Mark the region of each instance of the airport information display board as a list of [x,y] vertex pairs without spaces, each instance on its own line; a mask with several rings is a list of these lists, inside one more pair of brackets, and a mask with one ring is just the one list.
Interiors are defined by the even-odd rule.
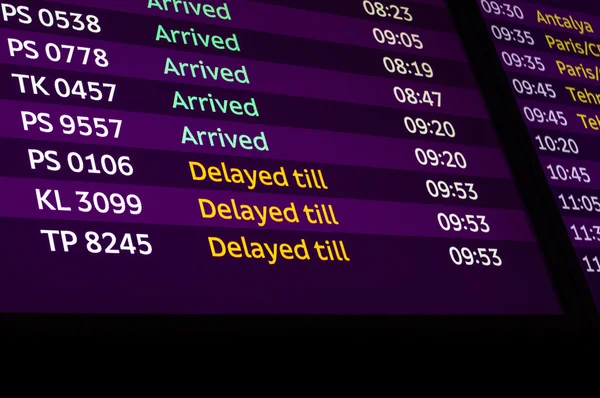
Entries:
[[[448,9],[442,0],[398,1],[243,0],[219,1],[100,0],[0,1],[0,312],[43,312],[211,314],[252,313],[320,314],[556,314],[562,312],[534,235]],[[598,125],[591,107],[578,110],[547,103],[548,132],[538,133],[541,146],[554,148],[548,170],[561,182],[564,205],[585,209],[575,198],[588,198],[593,210],[571,210],[571,216],[593,215],[600,206],[592,191],[581,192],[567,187],[593,189],[597,164],[590,158],[597,145],[591,134]],[[519,64],[545,65],[552,78],[578,81],[546,64],[547,52],[576,57],[554,49],[541,53],[522,47],[511,51],[529,55]],[[596,235],[591,224],[574,218],[575,233],[589,247],[600,243],[585,240]],[[568,102],[570,95],[546,78],[539,86]],[[543,98],[527,98],[529,112],[537,119]],[[539,82],[522,79],[519,88],[532,90]],[[570,33],[551,26],[558,39]],[[585,26],[579,40],[592,40]],[[583,133],[573,137],[558,130]],[[590,268],[598,266],[590,252]],[[547,136],[563,138],[550,143]],[[540,46],[542,37],[531,36]]]

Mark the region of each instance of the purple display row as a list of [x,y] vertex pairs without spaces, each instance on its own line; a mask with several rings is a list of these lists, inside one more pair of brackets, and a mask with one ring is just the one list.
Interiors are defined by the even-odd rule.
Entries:
[[[187,226],[202,226],[232,228],[260,228],[282,230],[424,237],[435,237],[534,242],[526,214],[522,211],[473,208],[457,208],[449,206],[367,201],[326,198],[312,198],[289,195],[278,195],[137,186],[30,179],[0,178],[0,184],[5,194],[0,196],[0,217],[116,222]],[[283,180],[282,176],[277,176],[274,181]],[[89,191],[89,195],[75,194]],[[122,212],[126,214],[115,214],[115,210]],[[105,196],[95,196],[99,192]]]
[[[220,26],[263,32],[372,48],[384,48],[392,52],[405,52],[455,60],[466,61],[466,55],[458,36],[449,34],[414,28],[409,25],[401,26],[380,21],[370,21],[344,17],[242,0],[227,1],[231,19],[225,20],[218,18],[206,18],[170,11],[162,11],[157,7],[148,8],[148,0],[123,1],[119,0],[59,0],[58,3],[132,13]],[[423,49],[409,48],[402,46],[387,46],[379,43],[374,39],[373,28],[388,29],[398,35],[402,33],[418,34],[423,43]]]
[[563,216],[563,221],[567,229],[572,242],[575,247],[584,248],[591,248],[600,249],[600,220],[593,218]]
[[[197,54],[75,38],[68,38],[52,35],[0,29],[0,42],[8,43],[8,48],[0,52],[0,63],[42,67],[56,69],[78,71],[187,84],[195,84],[212,87],[231,88],[246,91],[303,97],[429,112],[438,112],[486,118],[488,114],[477,90],[441,86],[434,84],[394,80],[318,69]],[[47,43],[63,46],[85,47],[93,49],[86,65],[82,64],[86,51],[75,51],[71,61],[67,63],[68,50],[64,50],[64,57],[58,62],[51,61],[46,54]],[[93,51],[98,48],[106,51],[109,65],[102,68],[96,64]],[[20,44],[15,41],[34,41],[36,50],[41,55],[36,59]]]
[[572,187],[583,189],[591,189],[600,190],[600,162],[565,158],[558,158],[547,156],[539,156],[547,178],[550,185]]
[[[577,107],[538,101],[519,99],[517,101],[525,122],[530,128],[554,130],[572,133],[588,134],[598,136],[600,135],[600,106],[597,111],[593,108]],[[564,120],[560,118],[564,116]]]
[[[483,0],[478,0],[479,5],[485,18],[499,20],[541,28],[571,34],[580,37],[600,37],[600,15],[596,16],[542,5],[534,4],[518,1],[512,1],[509,3],[501,3],[493,1]],[[521,10],[523,19],[519,18],[520,14],[514,7],[516,6]],[[492,7],[491,3],[494,3],[500,7]]]
[[[543,78],[550,78],[573,82],[588,85],[600,86],[600,62],[595,62],[594,59],[585,59],[566,56],[559,54],[529,49],[517,48],[496,43],[496,49],[505,71],[533,76],[537,77],[536,82],[543,82]],[[520,57],[528,56],[540,58],[544,66],[545,70],[531,69],[528,62],[522,62],[522,67],[517,67],[516,64],[509,65],[503,61],[502,52],[507,52],[507,58],[512,54],[516,54]]]
[[[417,148],[436,151],[440,155],[445,151],[453,153],[460,152],[467,160],[467,168],[439,166],[437,170],[441,173],[503,178],[511,178],[503,153],[499,149],[423,141],[411,139],[400,139],[352,134],[240,123],[139,113],[0,100],[3,116],[0,137],[152,149],[298,161],[418,171],[436,170],[432,167],[421,166],[417,160],[415,152]],[[107,137],[97,137],[96,132],[103,134],[103,128],[93,128],[94,133],[88,136],[80,135],[79,131],[87,132],[88,128],[83,125],[76,127],[74,134],[63,134],[64,130],[70,133],[78,117],[83,117],[82,122],[94,125],[94,118],[102,119],[100,124],[108,126],[110,132]],[[114,138],[117,130],[117,123],[108,120],[122,120],[118,138]],[[48,125],[42,124],[43,119],[51,125],[53,131],[49,133],[40,130],[48,130]],[[215,133],[210,138],[206,132]]]

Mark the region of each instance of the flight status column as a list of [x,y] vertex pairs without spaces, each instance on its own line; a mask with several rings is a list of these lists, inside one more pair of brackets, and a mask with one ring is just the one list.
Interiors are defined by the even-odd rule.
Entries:
[[255,1],[61,0],[49,1],[0,1],[0,188],[0,312],[288,313],[389,314],[559,313],[561,309],[515,186],[445,4],[441,1]]
[[519,1],[501,2],[480,0],[479,5],[495,43],[497,52],[505,70],[536,149],[572,242],[576,249],[597,306],[600,305],[600,10],[595,3],[572,1],[549,7],[545,5]]

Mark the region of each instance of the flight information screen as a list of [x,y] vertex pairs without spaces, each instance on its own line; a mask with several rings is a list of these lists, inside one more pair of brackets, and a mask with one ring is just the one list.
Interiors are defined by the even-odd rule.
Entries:
[[600,203],[600,80],[600,4],[588,1],[502,2],[480,0],[479,5],[495,43],[497,52],[509,80],[536,149],[572,242],[576,249],[597,307],[600,306]]
[[[12,1],[0,3],[0,312],[171,313],[416,314],[557,314],[561,308],[504,156],[444,1],[438,0],[400,1],[244,0],[218,1],[100,0]],[[552,166],[556,177],[571,171],[569,160]],[[593,178],[594,167],[579,161],[577,170],[587,165],[587,178]],[[580,154],[595,149],[577,140]],[[597,126],[592,111],[584,123]],[[564,191],[565,205],[573,193]]]

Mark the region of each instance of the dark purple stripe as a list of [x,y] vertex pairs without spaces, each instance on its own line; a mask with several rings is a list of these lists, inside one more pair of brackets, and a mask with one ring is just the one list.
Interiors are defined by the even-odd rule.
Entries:
[[[447,206],[321,198],[315,198],[249,193],[163,188],[138,186],[27,179],[0,178],[0,184],[9,195],[0,196],[0,217],[33,218],[140,223],[168,225],[238,228],[259,228],[257,222],[202,217],[198,198],[212,200],[217,207],[221,202],[233,206],[230,199],[235,199],[238,205],[261,206],[276,206],[282,209],[295,204],[300,222],[296,223],[268,221],[264,228],[273,229],[402,236],[433,237],[516,241],[534,241],[528,219],[523,211],[471,208],[457,208]],[[123,195],[135,194],[142,199],[143,211],[140,216],[77,212],[76,207],[78,202],[77,191],[100,192],[107,194],[119,193]],[[464,219],[468,214],[485,216],[491,230],[487,233],[475,233],[467,231],[468,226],[465,221],[464,230],[445,232],[438,223],[438,213],[457,214]],[[321,225],[309,223],[302,211],[306,205],[311,208],[316,204],[332,205],[339,225]],[[34,189],[40,189],[42,193],[49,189],[58,190],[61,194],[62,206],[72,207],[73,211],[67,212],[61,211],[39,210]]]

